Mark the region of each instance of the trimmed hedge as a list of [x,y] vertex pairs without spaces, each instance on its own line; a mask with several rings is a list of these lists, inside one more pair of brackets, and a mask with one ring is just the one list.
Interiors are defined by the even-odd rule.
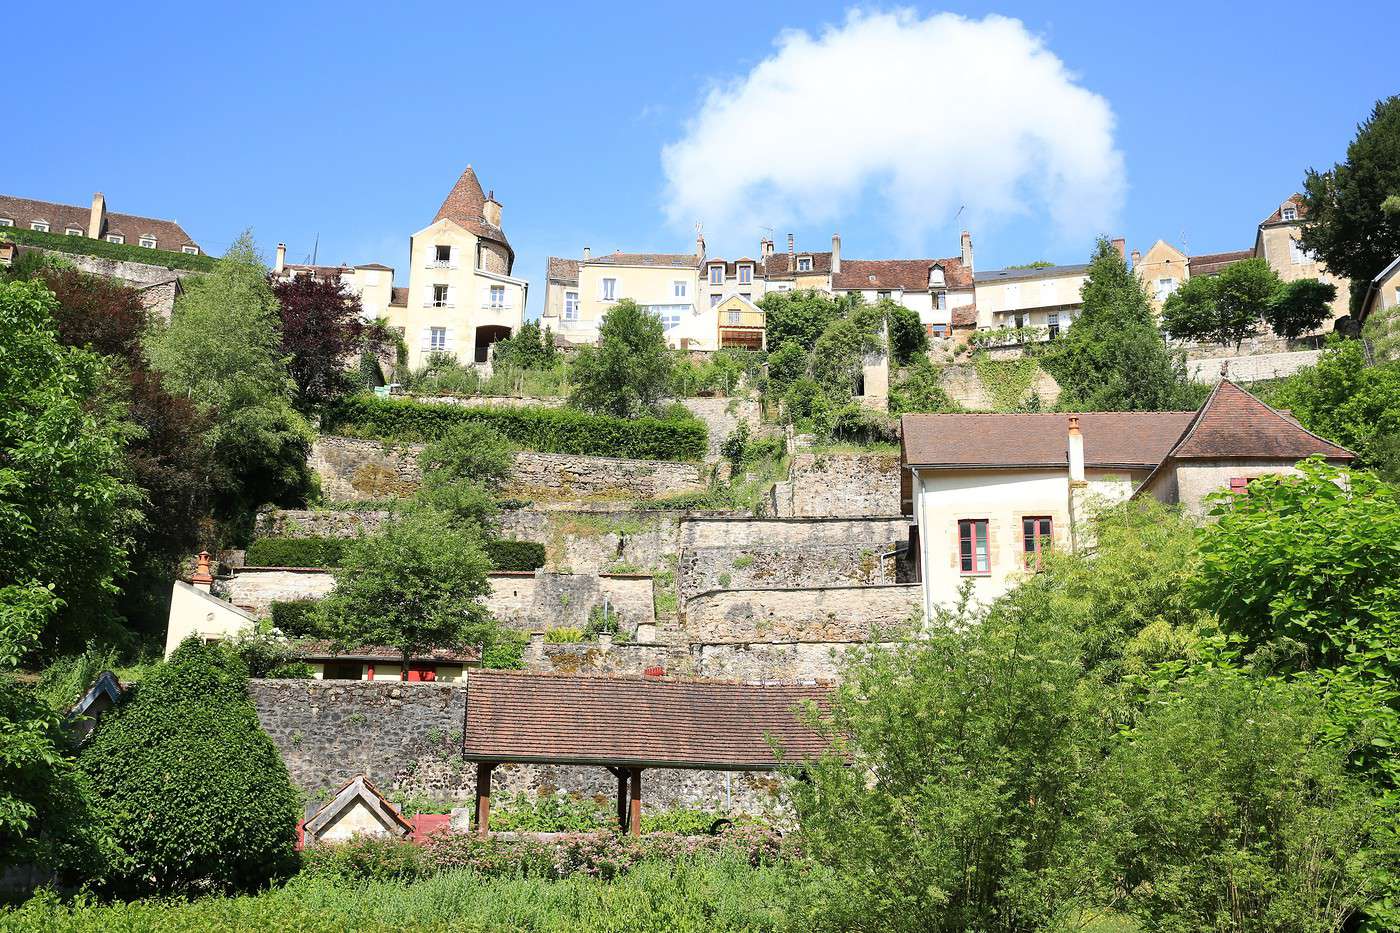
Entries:
[[707,427],[697,419],[669,420],[647,417],[628,419],[590,414],[571,409],[476,407],[422,403],[406,399],[382,399],[370,396],[358,396],[340,401],[321,417],[324,432],[394,441],[430,441],[440,437],[455,424],[474,421],[494,428],[519,448],[531,451],[655,460],[687,461],[703,459],[707,446]]
[[245,565],[252,567],[278,567],[323,568],[339,566],[347,541],[343,539],[320,537],[288,538],[281,537],[256,538],[246,550]]
[[546,559],[545,545],[534,542],[505,539],[497,539],[485,542],[485,551],[492,561],[493,567],[496,571],[533,571],[544,566]]
[[0,229],[0,238],[25,245],[64,253],[89,255],[101,258],[199,272],[212,272],[219,261],[214,257],[143,247],[131,244],[116,244],[81,236],[74,236],[9,227]]

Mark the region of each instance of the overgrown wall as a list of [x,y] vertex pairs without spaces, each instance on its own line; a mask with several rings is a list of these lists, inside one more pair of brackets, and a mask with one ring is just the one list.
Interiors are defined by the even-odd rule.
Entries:
[[689,642],[704,644],[764,642],[854,642],[866,640],[874,630],[896,627],[910,619],[921,607],[922,591],[920,584],[892,584],[888,585],[815,588],[782,588],[708,591],[686,601],[683,620],[685,634]]
[[781,517],[826,517],[895,516],[900,514],[899,454],[854,454],[798,452],[792,456],[790,478],[775,502],[776,514]]

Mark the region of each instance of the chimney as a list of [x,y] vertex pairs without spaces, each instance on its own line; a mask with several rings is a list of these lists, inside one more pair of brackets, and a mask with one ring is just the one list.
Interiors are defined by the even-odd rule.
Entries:
[[1125,239],[1120,237],[1121,238],[1115,238],[1111,241],[1113,247],[1117,252],[1121,259],[1126,259],[1126,244]]
[[787,237],[788,243],[788,272],[794,272],[796,267],[795,256],[795,238],[793,233],[789,233]]
[[211,555],[206,551],[201,551],[197,556],[197,562],[195,571],[190,581],[193,586],[206,592],[210,592],[213,580],[211,569]]
[[1083,483],[1085,479],[1084,442],[1080,427],[1078,415],[1070,415],[1068,421],[1068,451],[1069,479],[1072,484]]
[[1139,265],[1141,261],[1141,254],[1139,250],[1135,249],[1131,253],[1132,266],[1135,270]]
[[286,245],[282,243],[278,243],[276,249],[276,256],[274,274],[281,275],[285,268]]
[[494,227],[500,228],[502,217],[502,205],[494,197],[494,190],[491,190],[483,204],[483,218],[486,223]]
[[766,261],[774,252],[774,244],[772,239],[764,237],[760,242],[760,255],[761,259]]
[[840,274],[841,268],[841,260],[840,253],[841,241],[839,233],[832,235],[831,262],[831,271],[833,275]]
[[702,232],[697,231],[695,253],[697,263],[702,263],[706,255],[706,243]]
[[93,239],[102,239],[105,220],[105,196],[100,192],[96,192],[93,196],[91,205],[87,236]]
[[590,261],[591,257],[591,250],[589,246],[584,246],[582,254],[582,260],[586,262]]
[[968,272],[972,272],[974,259],[973,254],[972,239],[969,231],[964,230],[961,234],[961,262],[963,266]]

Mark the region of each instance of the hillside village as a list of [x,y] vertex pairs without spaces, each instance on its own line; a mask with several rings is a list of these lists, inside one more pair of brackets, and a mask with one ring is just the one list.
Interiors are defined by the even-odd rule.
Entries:
[[[265,258],[249,236],[214,258],[174,222],[112,212],[100,192],[83,208],[0,194],[0,258],[6,342],[24,357],[0,383],[22,401],[2,436],[24,492],[0,510],[11,558],[34,573],[0,581],[26,609],[10,665],[63,716],[83,724],[66,756],[128,755],[139,703],[186,677],[243,710],[263,760],[284,763],[298,846],[308,850],[365,837],[429,845],[427,837],[604,827],[638,836],[671,819],[794,829],[850,764],[847,739],[873,727],[843,705],[843,684],[873,684],[919,644],[993,648],[996,631],[1053,590],[1085,631],[1098,612],[1129,622],[1082,660],[1096,687],[1131,695],[1190,681],[1190,665],[1231,670],[1267,636],[1254,605],[1301,618],[1267,648],[1280,678],[1325,618],[1393,618],[1394,587],[1373,577],[1337,585],[1379,595],[1360,609],[1289,586],[1328,567],[1393,559],[1400,457],[1400,387],[1393,330],[1400,308],[1400,252],[1366,278],[1332,273],[1311,244],[1310,195],[1287,192],[1240,222],[1240,251],[1197,256],[1160,239],[1143,250],[1111,236],[1084,245],[1085,263],[979,268],[970,230],[941,257],[860,258],[860,243],[761,239],[753,256],[711,256],[701,227],[687,252],[578,252],[531,271],[516,267],[506,205],[469,164],[410,238],[409,267],[291,263],[281,242]],[[1379,698],[1357,734],[1385,749],[1394,735],[1393,643],[1348,675]],[[56,877],[49,837],[18,832],[28,860],[7,863],[12,888]],[[1247,582],[1223,576],[1232,559],[1282,537],[1279,576]],[[1026,716],[1077,717],[1001,668]],[[1346,666],[1348,650],[1318,646],[1297,675]],[[1344,528],[1362,529],[1311,557],[1288,551]],[[1353,765],[1383,788],[1396,774],[1390,758]],[[213,670],[231,656],[246,674],[246,694]],[[814,761],[812,775],[794,792],[788,770]],[[149,890],[150,866],[131,870],[132,890]],[[526,315],[531,286],[543,294],[538,319]],[[113,384],[121,416],[96,403]],[[97,788],[121,782],[85,763]],[[1214,602],[1178,606],[1188,590]]]

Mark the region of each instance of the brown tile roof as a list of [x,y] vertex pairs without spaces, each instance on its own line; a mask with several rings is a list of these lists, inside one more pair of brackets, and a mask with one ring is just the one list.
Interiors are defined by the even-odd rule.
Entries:
[[819,755],[826,747],[825,740],[798,720],[793,708],[808,699],[827,709],[830,688],[818,685],[754,685],[731,682],[543,674],[474,670],[469,674],[464,757],[470,761],[558,763],[737,770],[769,770],[778,764],[767,737],[777,739],[787,762]]
[[1240,261],[1253,258],[1253,249],[1242,250],[1195,256],[1188,258],[1188,273],[1192,276],[1204,276],[1216,274],[1228,266]]
[[[360,660],[401,662],[402,652],[390,646],[367,645],[337,650],[331,641],[322,639],[302,642],[296,648],[297,656],[310,660]],[[445,663],[475,663],[479,658],[479,652],[475,649],[460,651],[444,648],[431,648],[414,654],[412,660]]]
[[[1267,226],[1282,223],[1292,224],[1300,221],[1307,216],[1307,207],[1301,194],[1294,193],[1275,209],[1259,226]],[[1284,221],[1282,217],[1282,210],[1285,205],[1295,207],[1297,211],[1297,219],[1292,221]]]
[[488,223],[484,216],[485,194],[472,167],[468,165],[443,202],[433,221],[448,219],[481,238],[498,243],[506,248],[513,266],[514,252],[503,230],[499,227]]
[[[0,217],[8,218],[16,228],[29,229],[32,221],[40,220],[49,223],[51,233],[63,234],[68,226],[80,227],[86,235],[90,214],[90,206],[75,206],[0,195]],[[150,235],[156,239],[156,248],[179,253],[184,246],[199,246],[177,222],[114,212],[107,210],[101,235],[104,239],[109,234],[123,234],[128,245],[139,245],[140,236]]]
[[954,327],[976,327],[977,323],[977,311],[975,303],[969,305],[959,306],[952,309],[951,316],[951,322]]
[[832,290],[900,289],[906,291],[928,291],[930,267],[936,264],[943,266],[946,288],[970,288],[973,283],[973,276],[962,264],[960,257],[942,259],[900,259],[878,260],[842,259],[840,273],[833,274]]
[[1353,453],[1308,431],[1291,418],[1269,406],[1229,380],[1222,380],[1188,426],[1169,455],[1177,459],[1262,459],[1295,461],[1317,454],[1334,459],[1354,459]]
[[397,307],[406,307],[407,305],[409,291],[408,287],[391,287],[391,294],[390,305]]
[[547,275],[549,280],[559,282],[563,284],[577,284],[579,277],[579,260],[550,256],[547,260]]
[[[825,274],[830,272],[831,264],[831,255],[830,251],[817,253],[796,251],[793,254],[793,265],[790,271],[788,267],[789,255],[785,252],[775,252],[764,261],[765,276],[769,279],[786,279],[799,275]],[[798,273],[796,260],[802,257],[812,257],[812,270]]]
[[[1019,414],[906,414],[901,418],[902,464],[932,467],[977,469],[1014,467],[1063,468],[1067,463],[1068,413],[1023,413]],[[1162,461],[1194,416],[1193,412],[1094,412],[1078,414],[1084,438],[1087,467],[1151,469]]]
[[753,259],[743,258],[732,260],[726,260],[720,257],[708,257],[701,265],[705,271],[712,265],[719,264],[724,265],[726,272],[726,277],[737,277],[737,265],[744,264],[752,266],[755,279],[763,279],[765,275],[765,268],[763,263]]
[[696,268],[696,258],[694,254],[630,253],[615,252],[592,257],[588,262],[592,264],[645,265],[661,267]]

